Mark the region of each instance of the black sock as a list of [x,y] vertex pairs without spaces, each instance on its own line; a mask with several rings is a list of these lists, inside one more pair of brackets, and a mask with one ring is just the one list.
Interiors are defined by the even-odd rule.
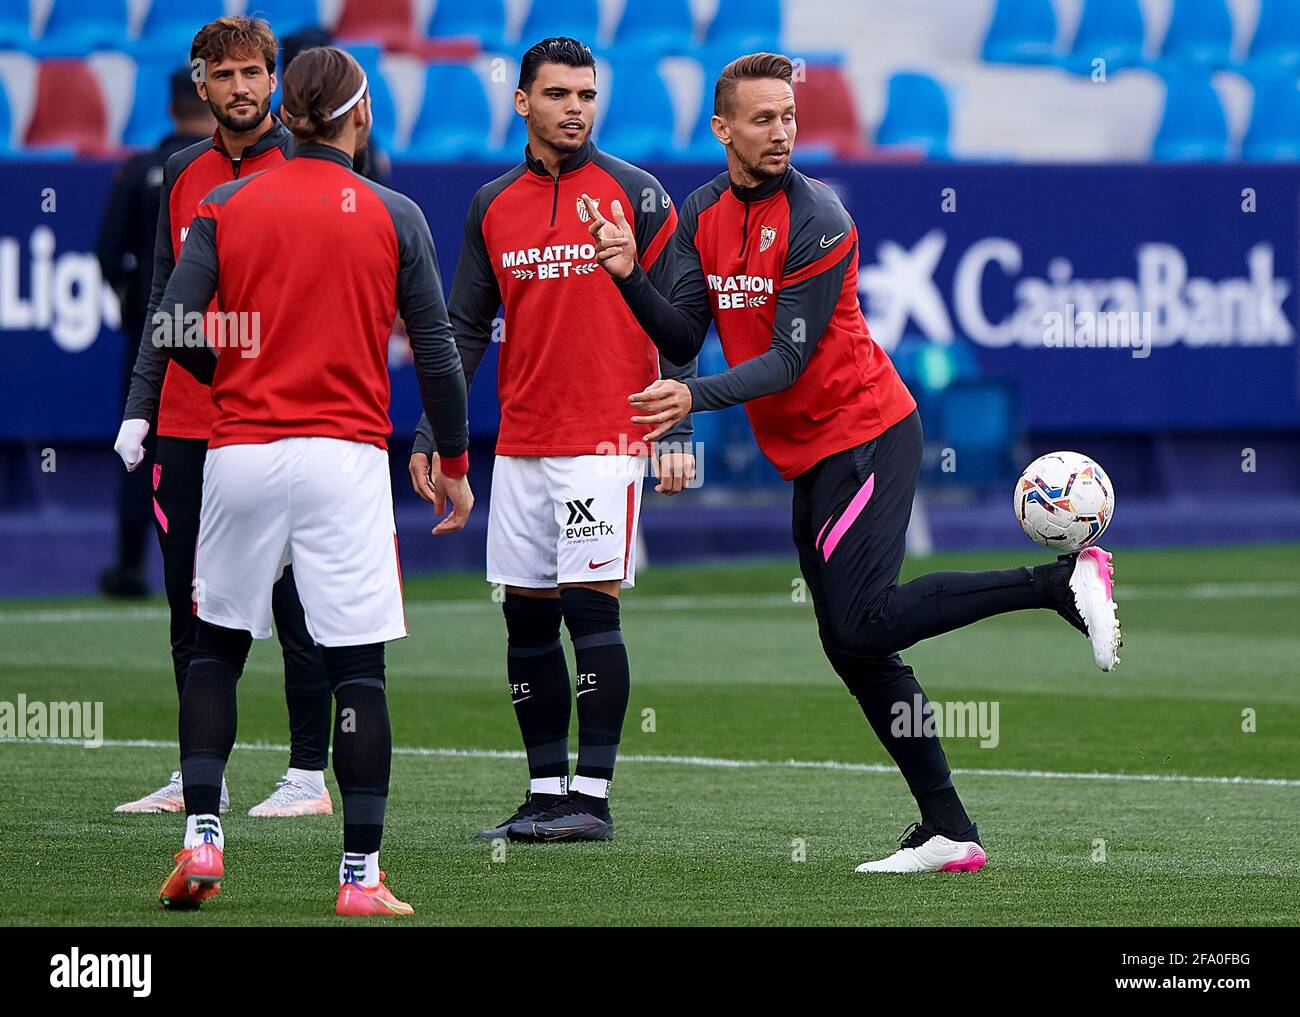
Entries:
[[382,837],[391,766],[391,734],[385,694],[384,648],[382,642],[357,646],[324,648],[323,656],[336,701],[333,764],[343,803],[344,852],[368,854],[379,850]]
[[236,738],[237,720],[237,686],[251,643],[251,634],[245,631],[223,628],[197,619],[196,637],[180,701],[179,732],[181,767],[186,815],[218,814],[223,773]]
[[508,636],[508,680],[511,696],[527,755],[530,779],[560,779],[560,794],[567,788],[569,769],[569,730],[571,711],[571,694],[566,660],[560,635],[562,612],[560,598],[531,597],[507,592],[503,606]]
[[[620,627],[619,598],[583,587],[569,587],[560,591],[564,616],[575,650],[577,678],[576,691],[579,722],[579,753],[575,777],[607,782],[612,779],[622,727],[628,704],[630,679],[628,659]],[[575,780],[576,790],[608,797],[608,784],[594,785]]]
[[911,669],[895,656],[871,661],[838,658],[831,661],[843,677],[842,668],[859,670],[858,679],[850,687],[877,736],[900,769],[921,811],[923,825],[948,837],[966,833],[973,826],[951,781],[951,773],[939,737],[926,734],[924,722],[899,725],[898,703],[905,704],[909,711],[919,709],[928,716],[929,701]]

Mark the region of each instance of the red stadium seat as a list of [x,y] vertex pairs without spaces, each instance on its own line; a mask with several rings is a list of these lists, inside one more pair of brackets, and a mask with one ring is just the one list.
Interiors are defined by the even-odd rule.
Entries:
[[795,83],[798,128],[797,145],[806,151],[810,148],[828,149],[840,158],[861,159],[869,155],[858,115],[852,89],[840,68],[833,64],[816,63],[806,66],[806,80]]
[[109,139],[107,108],[98,77],[87,63],[81,60],[56,58],[43,61],[38,70],[35,100],[25,139],[27,146],[71,146],[81,155],[104,155],[112,150]]
[[417,36],[413,6],[413,0],[345,0],[334,34],[340,40],[376,42],[390,50],[410,50],[421,41]]

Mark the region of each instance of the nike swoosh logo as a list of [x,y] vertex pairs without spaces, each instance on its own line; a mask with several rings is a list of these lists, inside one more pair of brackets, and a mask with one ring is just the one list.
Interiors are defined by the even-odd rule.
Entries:
[[820,245],[823,249],[827,249],[834,245],[838,240],[845,236],[845,232],[842,232],[829,240],[823,235],[820,241]]
[[592,691],[598,691],[593,688],[589,688],[576,692],[575,698]]
[[601,568],[614,562],[615,561],[619,560],[619,556],[616,556],[604,562],[599,563],[589,560],[588,567],[593,570]]
[[532,695],[516,699],[512,699],[512,704],[516,705],[532,698]]

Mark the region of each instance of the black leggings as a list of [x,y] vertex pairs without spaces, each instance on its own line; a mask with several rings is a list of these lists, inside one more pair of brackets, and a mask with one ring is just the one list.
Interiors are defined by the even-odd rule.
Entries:
[[[207,444],[206,440],[158,437],[153,477],[155,525],[163,555],[165,586],[169,606],[172,655],[178,700],[181,696],[194,650],[197,618],[192,589]],[[330,735],[332,697],[319,647],[311,640],[290,567],[273,588],[272,602],[276,633],[282,647],[285,671],[285,694],[290,723],[290,767],[308,770],[322,770],[326,767]]]

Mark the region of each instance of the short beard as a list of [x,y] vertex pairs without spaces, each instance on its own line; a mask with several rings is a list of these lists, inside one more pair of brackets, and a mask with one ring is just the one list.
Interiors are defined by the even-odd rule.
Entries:
[[757,164],[750,164],[742,162],[742,168],[751,177],[758,180],[765,180],[775,178],[784,174],[789,164],[788,156],[786,161],[778,167],[772,167],[765,165],[761,162]]
[[222,127],[236,134],[247,132],[259,125],[267,116],[270,106],[270,95],[258,107],[257,112],[242,118],[233,116],[209,100],[208,105],[213,116]]
[[357,175],[365,176],[369,161],[368,156],[368,139],[358,148],[353,157],[352,169]]

